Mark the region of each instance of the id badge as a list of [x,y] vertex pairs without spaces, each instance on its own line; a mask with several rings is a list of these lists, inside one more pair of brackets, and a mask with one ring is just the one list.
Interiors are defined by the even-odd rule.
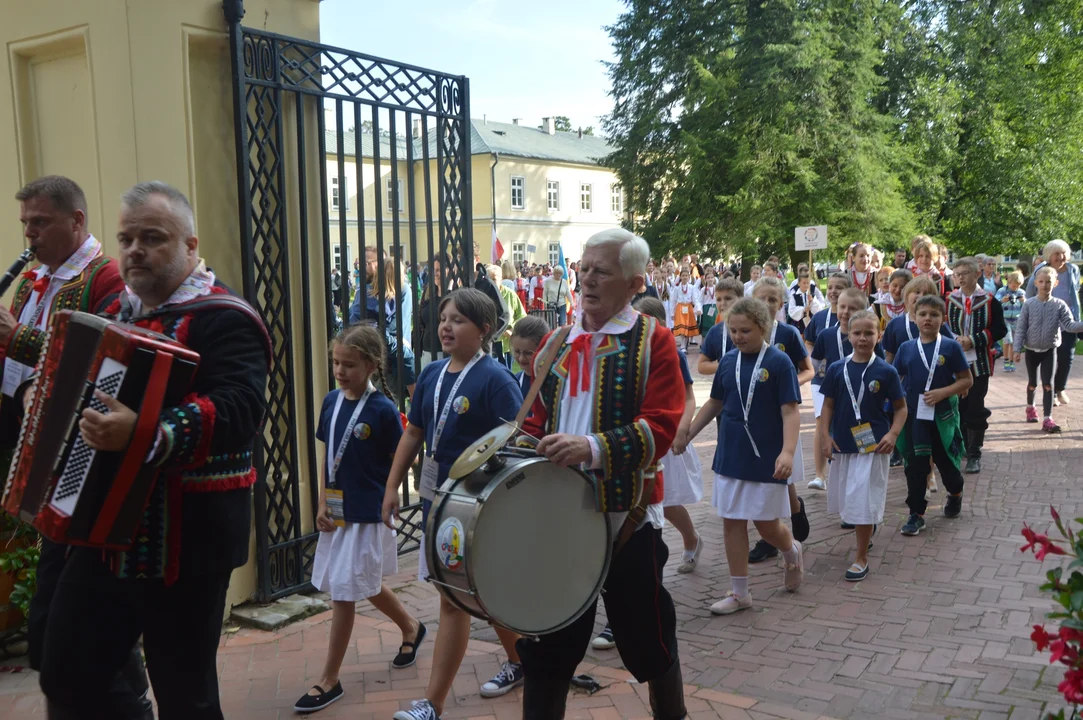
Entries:
[[964,356],[968,364],[972,364],[976,363],[977,359],[977,354],[976,349],[972,348],[964,351]]
[[878,444],[870,423],[863,423],[851,428],[852,434],[859,453],[864,454],[874,452]]
[[325,499],[328,509],[328,513],[336,527],[344,527],[345,523],[344,516],[344,495],[342,490],[328,488],[325,491]]
[[426,455],[423,462],[421,475],[420,494],[424,497],[432,497],[435,493],[437,486],[439,470],[439,466],[437,461],[432,456]]
[[926,402],[923,395],[919,395],[918,400],[916,418],[922,420],[935,421],[935,406],[928,405]]

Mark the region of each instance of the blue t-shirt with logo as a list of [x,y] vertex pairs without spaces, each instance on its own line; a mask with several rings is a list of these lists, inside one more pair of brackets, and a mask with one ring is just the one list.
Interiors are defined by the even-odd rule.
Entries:
[[[759,453],[758,458],[745,430],[743,410],[758,353],[729,352],[722,358],[712,386],[711,398],[722,402],[723,406],[716,450],[712,468],[718,474],[737,479],[761,482],[786,482],[773,478],[775,463],[783,447],[783,437],[780,408],[784,405],[801,401],[796,370],[790,358],[783,352],[772,346],[765,351],[749,414],[749,428]],[[735,369],[739,356],[741,360],[741,383],[739,393]]]
[[[917,353],[922,352],[927,360],[931,360],[935,346],[935,342],[922,343],[919,338],[902,343],[892,363],[902,379],[907,399],[910,416],[915,419],[919,395],[924,394],[929,371]],[[944,388],[954,383],[958,373],[969,371],[969,365],[961,345],[955,340],[942,338],[940,350],[933,366],[933,379],[930,389]],[[938,407],[950,401],[946,398]]]
[[[838,325],[838,315],[828,307],[813,315],[804,332],[804,340],[811,345],[815,345],[817,338],[822,331]],[[814,370],[814,374],[811,384],[816,387],[821,384],[827,368],[823,360],[817,360],[814,356],[812,360]]]
[[[435,456],[438,465],[437,488],[445,481],[451,466],[466,448],[505,420],[513,422],[524,399],[519,384],[507,368],[488,355],[484,355],[470,371],[456,392]],[[427,364],[418,378],[408,418],[409,423],[424,430],[427,455],[432,453],[431,448],[439,416],[459,376],[459,372],[448,372],[444,375],[438,409],[434,415],[434,394],[441,371],[449,364],[450,358]]]
[[[347,442],[333,483],[334,487],[343,491],[344,520],[356,523],[381,523],[381,508],[394,454],[403,432],[400,415],[393,401],[381,392],[375,391],[369,395]],[[350,419],[360,400],[343,399],[333,431],[330,427],[336,402],[342,391],[337,389],[326,395],[321,408],[315,437],[326,445],[320,461],[327,465],[326,446],[337,451]],[[332,482],[329,466],[327,471],[328,483]]]
[[857,453],[858,449],[851,429],[859,424],[854,411],[852,401],[842,373],[846,372],[849,376],[855,399],[860,395],[861,423],[869,423],[877,440],[881,440],[890,429],[893,416],[893,403],[904,396],[898,372],[884,360],[874,356],[868,364],[842,361],[835,362],[828,368],[821,386],[821,392],[834,400],[831,430],[832,436],[841,453]]
[[689,385],[693,384],[693,380],[691,374],[686,355],[684,351],[678,348],[678,353],[681,372],[685,385]]
[[701,348],[701,355],[711,361],[718,362],[721,357],[734,348],[726,327],[726,323],[722,322],[711,327],[704,338]]
[[[834,363],[852,353],[853,349],[847,335],[842,335],[840,326],[837,325],[820,333],[817,337],[811,354],[812,360],[820,362],[818,373],[822,379],[829,367]],[[874,348],[874,356],[883,358],[883,350],[878,342]],[[839,353],[839,343],[841,337],[842,354]]]
[[[889,352],[894,355],[902,344],[908,341],[919,337],[919,330],[915,322],[909,319],[908,315],[904,314],[891,319],[885,328],[881,342],[885,352]],[[949,339],[954,339],[954,335],[945,321],[940,327],[940,334]],[[909,325],[910,333],[906,333]]]
[[794,326],[783,323],[776,323],[774,334],[773,345],[788,356],[797,370],[808,355],[800,332]]

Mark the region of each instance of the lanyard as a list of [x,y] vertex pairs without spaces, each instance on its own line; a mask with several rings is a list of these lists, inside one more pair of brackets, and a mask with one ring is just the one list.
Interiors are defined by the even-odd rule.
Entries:
[[[825,329],[829,329],[832,325],[832,311],[828,308],[826,317],[825,322]],[[834,319],[837,325],[838,322],[837,314]]]
[[769,344],[773,346],[775,345],[775,340],[777,329],[779,324],[777,320],[775,320],[771,331]]
[[[752,446],[756,457],[760,458],[760,453],[751,433],[749,425],[749,416],[755,388],[757,382],[762,361],[768,345],[764,344],[760,350],[752,370],[747,398],[741,403],[744,421],[744,428]],[[741,365],[743,353],[739,351],[735,366],[738,400],[741,401]]]
[[905,319],[905,327],[907,336],[910,341],[914,339],[913,333],[911,329],[911,325],[913,324],[917,325],[910,318],[909,314],[906,314]]
[[[335,485],[337,472],[347,444],[361,412],[374,388],[370,384],[360,399],[351,416],[336,450],[332,451],[331,442],[327,443],[328,481],[328,486]],[[332,415],[330,427],[330,433],[332,437],[336,426],[339,413],[344,400],[344,393],[340,390]]]
[[839,326],[836,333],[836,338],[838,347],[839,355],[839,359],[845,359],[847,355],[844,349],[841,326]]
[[860,424],[861,420],[861,404],[865,390],[864,377],[873,362],[871,358],[866,364],[864,369],[861,374],[860,384],[858,393],[855,397],[850,377],[848,373],[847,365],[852,362],[852,355],[844,361],[843,374],[846,387],[850,397],[856,419]]
[[434,410],[434,417],[438,416],[438,420],[429,449],[429,455],[434,456],[445,426],[452,405],[456,394],[461,384],[469,372],[485,354],[479,350],[463,369],[454,383],[442,410],[440,410],[439,401],[443,381],[451,361],[444,364],[437,381],[434,392],[433,404]]
[[726,327],[725,321],[722,324],[722,349],[721,353],[720,358],[726,355],[728,347],[728,330]]
[[925,392],[928,392],[931,388],[934,371],[934,365],[937,361],[941,344],[942,336],[938,333],[933,351],[932,360],[926,358],[924,349],[922,343],[918,344],[919,356],[923,364],[928,369],[928,376],[925,387]]

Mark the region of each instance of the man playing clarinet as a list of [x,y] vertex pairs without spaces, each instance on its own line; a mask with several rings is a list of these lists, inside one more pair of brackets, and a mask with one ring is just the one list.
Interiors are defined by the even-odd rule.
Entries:
[[[51,720],[127,717],[128,708],[108,692],[109,680],[121,669],[132,645],[142,633],[149,673],[161,720],[223,720],[217,682],[216,655],[231,571],[247,560],[251,520],[252,486],[256,480],[251,454],[264,417],[269,348],[265,329],[251,308],[231,294],[200,258],[192,209],[184,195],[166,184],[154,182],[137,184],[123,196],[119,224],[120,269],[125,285],[103,313],[108,317],[159,332],[199,353],[201,362],[182,405],[161,411],[155,444],[144,461],[158,468],[153,490],[133,547],[125,553],[74,547],[62,573],[50,608],[40,683],[50,703]],[[136,412],[99,392],[107,413],[84,409],[79,425],[83,440],[97,451],[124,452],[136,424]]]
[[[649,685],[651,709],[655,717],[673,720],[686,716],[675,628],[674,602],[662,584],[662,571],[669,553],[662,539],[662,478],[655,478],[656,463],[670,450],[684,408],[683,385],[675,341],[667,328],[633,310],[629,302],[643,284],[650,251],[646,241],[625,230],[613,229],[595,234],[586,243],[579,270],[581,316],[564,337],[563,330],[551,333],[535,354],[535,370],[542,373],[545,360],[556,347],[555,358],[524,425],[524,433],[540,439],[535,450],[559,466],[581,466],[596,481],[596,510],[611,513],[615,547],[602,596],[620,656],[636,679]],[[563,718],[570,681],[591,639],[595,616],[595,605],[568,627],[535,640],[518,641],[524,672],[524,717],[528,720],[556,720]]]
[[[45,333],[56,311],[65,309],[92,312],[123,288],[116,261],[105,256],[98,240],[88,230],[87,202],[83,190],[71,179],[60,176],[46,176],[29,183],[16,194],[25,239],[40,264],[24,273],[16,286],[10,310],[0,305],[0,355],[3,367],[2,393],[0,400],[0,470],[5,476],[20,431],[15,393],[31,376],[43,347]],[[43,642],[49,607],[69,548],[42,537],[36,591],[27,617],[30,666],[41,670]],[[112,681],[111,692],[125,699],[125,705],[134,708],[130,714],[117,717],[137,719],[154,718],[151,703],[145,697],[149,688],[139,648],[133,644],[123,671]]]

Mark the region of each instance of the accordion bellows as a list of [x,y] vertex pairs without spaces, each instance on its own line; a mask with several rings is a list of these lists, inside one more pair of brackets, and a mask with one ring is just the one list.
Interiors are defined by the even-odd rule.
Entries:
[[[86,313],[61,310],[54,317],[39,361],[31,404],[24,417],[1,503],[6,511],[31,524],[54,542],[122,550],[130,548],[142,519],[158,469],[146,462],[155,445],[161,409],[181,403],[198,365],[199,355],[163,335]],[[135,431],[126,451],[104,452],[91,449],[80,436],[79,421],[85,408],[108,412],[95,395],[95,389],[114,398],[138,414]]]

